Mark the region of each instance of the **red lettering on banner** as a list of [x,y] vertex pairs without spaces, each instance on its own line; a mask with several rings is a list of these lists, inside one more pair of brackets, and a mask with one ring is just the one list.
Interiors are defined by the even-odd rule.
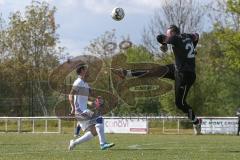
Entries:
[[130,128],[130,132],[147,132],[147,129],[145,128]]

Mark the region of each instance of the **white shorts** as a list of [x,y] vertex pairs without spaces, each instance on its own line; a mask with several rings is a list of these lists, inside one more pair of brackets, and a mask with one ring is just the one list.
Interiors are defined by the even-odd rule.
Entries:
[[89,113],[91,114],[85,113],[87,112],[84,112],[80,113],[75,113],[75,116],[78,122],[76,123],[80,124],[81,127],[83,131],[87,131],[85,130],[89,129],[90,126],[97,124],[97,118],[99,118],[99,116],[94,116],[96,115]]

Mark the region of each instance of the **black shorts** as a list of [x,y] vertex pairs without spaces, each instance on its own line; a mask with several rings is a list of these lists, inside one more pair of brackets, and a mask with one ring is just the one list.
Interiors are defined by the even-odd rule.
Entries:
[[189,109],[191,109],[191,107],[187,104],[186,99],[189,90],[195,81],[196,77],[196,75],[194,72],[182,71],[178,71],[176,70],[174,65],[172,63],[171,65],[167,65],[168,69],[168,73],[164,76],[164,78],[168,78],[174,80],[175,80],[175,100],[176,106],[180,109],[185,113],[188,113]]
[[181,72],[175,71],[175,81],[177,82],[175,82],[178,87],[178,85],[181,86],[192,86],[195,81],[196,77],[196,74],[193,72]]
[[176,81],[177,85],[192,85],[194,82],[196,78],[196,76],[195,72],[183,71],[178,71],[175,69],[175,65],[173,64],[166,65],[167,69],[168,67],[168,72],[162,77],[165,78],[171,79]]

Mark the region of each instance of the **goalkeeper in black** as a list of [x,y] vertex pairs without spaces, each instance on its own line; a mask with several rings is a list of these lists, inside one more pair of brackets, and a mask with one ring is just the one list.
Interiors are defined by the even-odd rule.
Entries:
[[[194,130],[195,134],[201,134],[201,119],[197,118],[195,114],[190,105],[186,102],[186,98],[188,94],[189,90],[195,81],[196,77],[195,70],[195,57],[196,53],[195,49],[198,42],[199,36],[197,33],[192,34],[180,33],[180,29],[175,25],[171,25],[167,30],[166,35],[162,34],[157,36],[157,40],[161,45],[160,47],[161,51],[166,52],[168,49],[168,44],[172,45],[172,49],[175,57],[175,64],[171,64],[164,66],[159,67],[157,70],[151,71],[147,71],[127,70],[123,69],[119,72],[113,71],[122,77],[150,77],[157,76],[170,79],[175,80],[175,103],[178,108],[188,115],[188,118],[193,122]],[[167,74],[165,71],[167,67]]]

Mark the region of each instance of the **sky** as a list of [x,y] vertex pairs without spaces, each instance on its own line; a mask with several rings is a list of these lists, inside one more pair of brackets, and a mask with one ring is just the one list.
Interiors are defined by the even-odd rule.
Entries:
[[[52,8],[54,6],[58,9],[55,15],[56,23],[60,26],[57,31],[60,39],[60,46],[66,48],[66,52],[73,56],[77,56],[82,54],[85,47],[89,45],[90,41],[102,35],[104,32],[109,31],[116,29],[117,38],[121,39],[122,36],[130,36],[131,41],[135,44],[140,44],[142,41],[142,36],[144,27],[147,27],[156,10],[160,8],[162,4],[162,0],[37,0],[40,2],[45,1],[49,3]],[[32,0],[0,0],[0,12],[6,21],[8,17],[11,12],[19,11],[24,12],[25,7],[30,4]],[[119,7],[123,8],[125,12],[125,18],[121,21],[116,21],[112,19],[110,15],[114,7]],[[204,22],[204,28],[209,28],[208,22]],[[199,0],[204,3],[209,2],[209,0]],[[209,29],[203,29],[208,31]]]
[[[88,45],[90,41],[102,35],[106,31],[111,31],[112,29],[116,29],[117,36],[120,38],[122,36],[129,36],[132,41],[137,44],[141,43],[143,30],[145,26],[147,26],[155,10],[161,6],[161,0],[46,0],[51,6],[55,6],[57,8],[56,17],[56,23],[60,26],[57,31],[60,37],[61,44],[59,45],[66,47],[66,52],[73,56],[80,55],[83,51],[84,47]],[[5,20],[9,16],[10,12],[21,11],[23,12],[25,7],[31,3],[31,0],[0,0],[0,10]],[[114,7],[120,7],[124,9],[125,13],[125,18],[121,21],[115,21],[110,17],[111,12]],[[40,2],[43,0],[37,0]]]

